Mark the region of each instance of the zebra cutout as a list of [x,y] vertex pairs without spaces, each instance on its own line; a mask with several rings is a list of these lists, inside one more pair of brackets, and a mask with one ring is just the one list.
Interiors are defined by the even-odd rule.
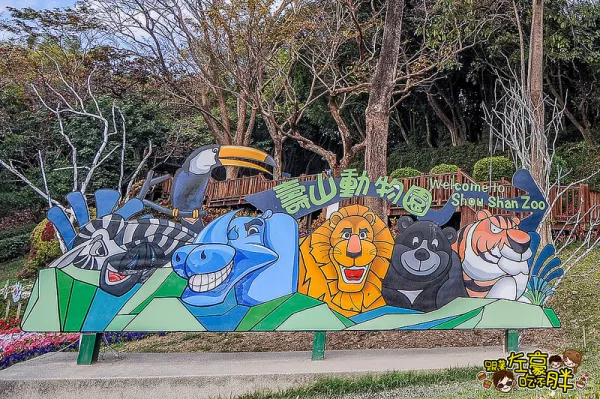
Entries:
[[70,193],[67,199],[72,208],[78,223],[85,221],[78,233],[61,208],[55,207],[48,212],[48,218],[55,225],[68,252],[49,266],[60,268],[72,265],[80,269],[100,271],[99,287],[108,293],[117,296],[122,296],[137,284],[145,282],[157,268],[169,267],[172,254],[180,247],[193,242],[194,233],[181,225],[167,220],[147,218],[127,220],[144,207],[139,200],[130,200],[120,208],[115,209],[119,199],[118,193],[108,190],[100,190],[106,192],[96,195],[98,218],[90,220],[87,206],[80,193]]

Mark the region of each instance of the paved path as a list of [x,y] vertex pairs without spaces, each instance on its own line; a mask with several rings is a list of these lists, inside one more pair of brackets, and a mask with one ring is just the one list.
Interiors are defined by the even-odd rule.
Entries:
[[403,349],[399,350],[359,350],[327,351],[325,361],[310,361],[310,352],[220,353],[179,353],[165,354],[143,353],[121,353],[118,358],[109,352],[102,355],[99,362],[90,366],[76,366],[76,353],[51,353],[32,360],[14,365],[0,372],[0,397],[4,399],[13,398],[59,398],[63,399],[126,398],[213,398],[217,397],[230,398],[242,394],[265,390],[281,390],[308,383],[319,377],[356,375],[368,373],[378,373],[394,370],[425,370],[482,365],[485,359],[504,357],[502,347],[477,347],[471,348]]

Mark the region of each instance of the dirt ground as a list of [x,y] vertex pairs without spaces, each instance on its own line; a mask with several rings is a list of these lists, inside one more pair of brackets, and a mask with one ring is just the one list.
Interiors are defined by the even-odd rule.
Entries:
[[[198,352],[292,351],[310,351],[312,347],[313,332],[254,332],[252,333],[171,333],[164,336],[154,335],[144,339],[127,343],[121,350],[131,352]],[[386,349],[485,346],[502,345],[504,332],[499,330],[476,330],[472,331],[388,331],[366,332],[327,332],[326,348],[330,350],[349,349]],[[547,349],[562,348],[569,342],[563,329],[552,330],[528,330],[522,333],[521,345],[525,345]]]

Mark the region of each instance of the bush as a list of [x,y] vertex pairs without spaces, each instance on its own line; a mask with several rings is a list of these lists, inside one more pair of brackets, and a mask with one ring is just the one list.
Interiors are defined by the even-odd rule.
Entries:
[[15,188],[8,191],[0,191],[0,203],[3,205],[0,209],[0,217],[4,217],[13,214],[14,212],[36,207],[40,205],[40,200],[35,195],[30,193],[31,190],[27,190]]
[[46,219],[45,219],[37,225],[31,234],[31,248],[29,256],[22,271],[19,274],[18,278],[27,278],[34,277],[39,270],[45,267],[52,261],[57,258],[62,254],[58,239],[56,236],[53,225]]
[[[557,149],[558,154],[566,165],[563,172],[569,172],[567,179],[563,182],[576,181],[583,179],[587,179],[586,184],[587,182],[592,190],[600,190],[600,174],[593,175],[600,167],[600,155],[597,148],[588,146],[581,142],[576,144],[571,143],[563,145]],[[551,178],[555,171],[554,169],[551,173]],[[593,176],[589,178],[592,174]]]
[[413,177],[419,176],[422,173],[418,170],[410,167],[405,167],[403,168],[399,168],[390,173],[390,177],[399,179]]
[[481,182],[490,180],[490,168],[491,170],[491,180],[499,180],[503,177],[511,178],[515,171],[514,164],[507,157],[501,156],[496,156],[494,157],[488,157],[480,160],[475,163],[473,171],[473,179],[476,181]]
[[0,231],[0,241],[5,239],[23,235],[25,235],[29,236],[33,230],[36,226],[36,224],[30,224],[32,225],[28,225],[17,227],[11,228]]
[[454,173],[458,172],[459,168],[459,166],[458,165],[450,164],[445,164],[443,163],[438,165],[431,168],[430,173],[435,174]]
[[550,184],[554,184],[557,180],[559,176],[559,172],[560,170],[561,185],[567,183],[569,176],[565,176],[568,170],[567,164],[565,160],[561,156],[557,155],[552,155],[552,162],[550,174]]
[[29,251],[30,245],[30,235],[27,233],[15,236],[6,238],[0,240],[0,263],[19,258],[25,255]]
[[33,224],[29,224],[31,225],[27,225],[19,227],[12,228],[1,231],[0,232],[0,241],[5,239],[22,235],[26,235],[29,236],[32,231],[35,227],[37,225]]
[[429,171],[435,166],[441,164],[452,164],[456,165],[465,171],[472,171],[475,163],[482,158],[489,156],[489,149],[487,145],[478,145],[471,143],[455,147],[447,146],[436,148],[431,148],[423,146],[404,146],[397,148],[391,149],[388,158],[388,172],[403,167],[412,167],[424,171]]

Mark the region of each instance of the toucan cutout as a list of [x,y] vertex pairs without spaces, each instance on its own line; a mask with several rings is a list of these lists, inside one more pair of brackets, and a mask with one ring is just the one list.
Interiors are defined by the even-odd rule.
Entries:
[[[251,161],[259,162],[275,168],[277,164],[271,156],[259,150],[243,146],[223,146],[215,144],[201,147],[192,152],[174,175],[171,196],[172,210],[163,207],[148,200],[143,200],[146,205],[158,211],[179,217],[183,225],[197,233],[203,229],[204,225],[201,218],[203,214],[202,207],[205,196],[205,192],[213,170],[218,167],[227,166],[245,167],[271,174],[269,170],[262,166]],[[162,176],[152,180],[152,172],[150,172],[138,197],[143,198],[151,186],[166,180],[169,176]]]

